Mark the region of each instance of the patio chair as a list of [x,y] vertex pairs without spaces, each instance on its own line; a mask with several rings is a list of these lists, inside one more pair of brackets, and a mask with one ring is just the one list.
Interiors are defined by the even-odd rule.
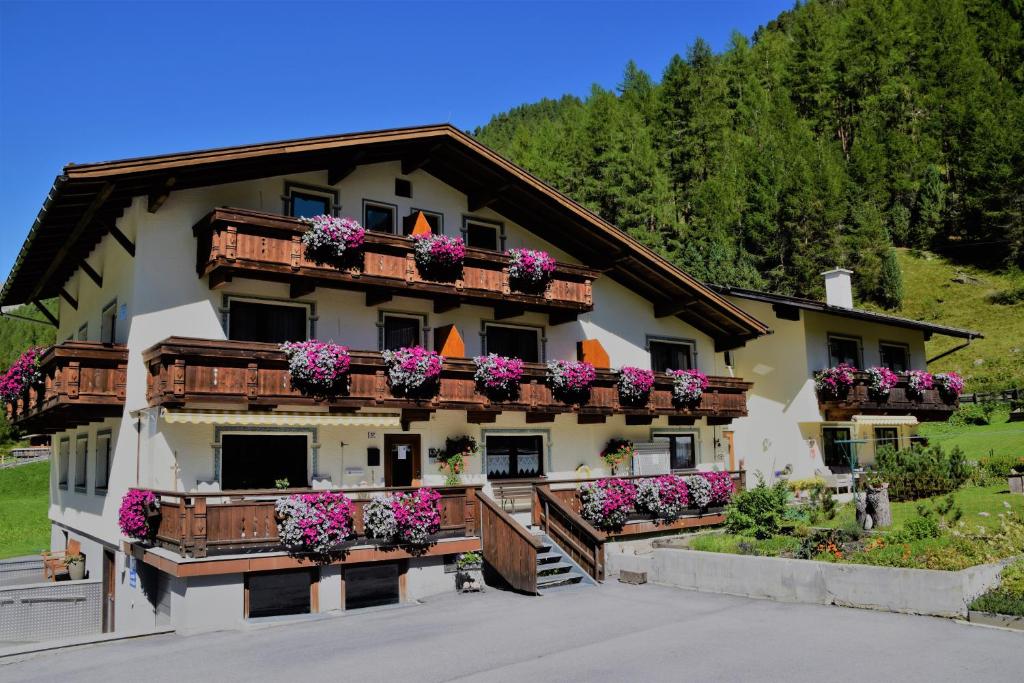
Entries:
[[56,582],[58,577],[63,578],[69,575],[69,570],[64,564],[64,559],[69,555],[77,555],[81,553],[81,545],[80,541],[73,539],[69,539],[65,550],[61,551],[44,551],[42,555],[44,575],[44,580]]

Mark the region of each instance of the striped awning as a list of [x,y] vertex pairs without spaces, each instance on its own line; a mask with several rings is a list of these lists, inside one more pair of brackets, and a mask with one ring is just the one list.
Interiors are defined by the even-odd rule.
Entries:
[[160,413],[165,422],[172,424],[202,424],[258,426],[359,426],[401,428],[400,416],[396,414],[343,414],[273,411],[228,411],[206,410],[164,409]]
[[852,418],[855,423],[876,426],[899,426],[903,425],[910,426],[914,426],[919,424],[917,418],[911,415],[888,416],[882,415],[856,415]]

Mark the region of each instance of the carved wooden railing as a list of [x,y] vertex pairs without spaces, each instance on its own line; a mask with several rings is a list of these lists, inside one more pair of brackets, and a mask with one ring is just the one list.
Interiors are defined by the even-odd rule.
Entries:
[[40,357],[40,369],[43,376],[43,385],[30,388],[26,396],[15,403],[6,405],[8,420],[25,431],[48,433],[123,414],[127,375],[127,348],[123,345],[78,341],[67,341],[49,348]]
[[[473,422],[491,422],[496,414],[505,410],[525,411],[529,422],[551,421],[557,413],[578,412],[580,421],[600,421],[609,414],[626,414],[628,419],[643,421],[667,414],[672,422],[688,423],[701,416],[720,424],[747,414],[746,393],[751,384],[732,378],[712,376],[700,402],[691,408],[673,404],[671,378],[660,374],[648,405],[640,407],[620,404],[616,386],[617,376],[610,370],[600,370],[589,399],[583,406],[566,404],[555,397],[546,382],[546,366],[538,363],[527,363],[517,399],[495,402],[479,391],[473,378],[475,366],[471,358],[446,359],[436,397],[419,401],[394,396],[388,386],[383,359],[377,351],[352,351],[348,391],[326,403],[338,409],[380,407],[467,410]],[[172,337],[144,351],[144,360],[149,369],[147,395],[151,405],[181,406],[193,402],[247,403],[253,406],[318,404],[322,403],[293,389],[284,353],[274,344]]]
[[544,544],[502,509],[491,497],[478,492],[483,552],[486,561],[513,589],[532,594],[537,594],[537,556]]
[[[279,498],[296,493],[310,493],[311,489],[286,489],[192,493],[172,491],[154,491],[160,501],[155,543],[177,552],[183,557],[205,557],[209,554],[258,550],[281,550],[276,521],[275,506]],[[439,504],[442,525],[436,538],[479,537],[480,531],[477,494],[479,486],[435,487],[441,496]],[[365,488],[337,489],[353,500],[355,509],[353,515],[355,537],[348,545],[367,543],[363,522],[363,509],[373,497],[401,491],[414,491],[416,488]]]
[[308,227],[296,218],[240,209],[217,208],[193,227],[198,246],[197,271],[200,276],[209,276],[211,287],[219,286],[237,275],[249,278],[287,282],[299,289],[310,291],[316,286],[369,291],[374,290],[379,294],[423,297],[442,301],[448,307],[462,303],[509,307],[559,314],[563,320],[593,309],[592,282],[600,273],[596,270],[563,263],[558,264],[546,289],[538,293],[523,293],[509,285],[508,256],[478,248],[467,248],[462,277],[450,283],[432,280],[421,275],[414,261],[412,240],[408,237],[367,231],[360,264],[346,269],[319,265],[305,258],[301,237]]
[[922,421],[946,421],[957,408],[959,403],[956,399],[946,400],[937,389],[927,389],[919,399],[910,394],[907,380],[901,376],[897,384],[890,391],[887,399],[879,400],[869,392],[870,379],[868,373],[858,372],[855,376],[855,383],[844,399],[834,399],[819,395],[819,405],[824,412],[826,420],[848,420],[851,416],[859,414],[872,415],[911,415]]

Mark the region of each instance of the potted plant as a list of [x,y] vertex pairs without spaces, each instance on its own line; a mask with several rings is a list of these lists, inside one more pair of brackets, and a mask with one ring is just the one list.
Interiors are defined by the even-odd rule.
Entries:
[[921,400],[924,396],[925,391],[933,388],[934,384],[934,379],[932,374],[926,371],[912,370],[906,373],[908,386],[907,393],[913,400]]
[[454,281],[461,277],[466,250],[462,238],[433,234],[413,235],[414,251],[414,259],[422,276],[428,279],[446,282]]
[[618,378],[617,386],[620,402],[627,406],[639,407],[644,405],[648,402],[655,380],[653,371],[631,366],[625,366],[617,370]]
[[519,397],[520,381],[523,375],[524,365],[522,359],[506,357],[491,353],[484,356],[478,356],[474,358],[476,369],[474,376],[478,389],[492,400],[500,401],[513,400]]
[[706,477],[701,474],[696,474],[684,477],[687,488],[689,500],[689,506],[698,510],[703,514],[711,504],[713,499],[712,485]]
[[473,551],[460,554],[456,561],[457,570],[456,575],[456,587],[459,592],[484,592],[484,585],[482,572],[483,566],[483,559],[480,553]]
[[329,342],[321,342],[316,339],[302,342],[289,342],[281,345],[281,350],[285,353],[288,363],[292,386],[303,394],[312,397],[326,399],[345,392],[351,363],[348,348]]
[[684,478],[673,474],[667,474],[658,477],[639,480],[636,485],[637,490],[636,507],[638,511],[647,513],[657,520],[668,522],[675,520],[685,511],[689,503],[688,488]]
[[819,396],[826,399],[837,400],[844,400],[854,384],[857,369],[851,365],[842,363],[837,366],[821,370],[815,373],[815,387]]
[[439,469],[446,474],[445,486],[458,486],[461,482],[461,474],[465,468],[465,458],[477,453],[479,449],[476,441],[473,437],[467,435],[454,438],[450,437],[446,439],[446,445],[439,464]]
[[125,536],[142,541],[151,541],[158,525],[159,507],[157,497],[152,491],[140,489],[129,489],[123,498],[119,510],[118,520],[120,529]]
[[62,562],[69,572],[69,579],[75,581],[84,579],[85,575],[85,557],[80,553],[66,554]]
[[636,453],[634,445],[632,441],[625,439],[611,438],[601,453],[601,458],[608,466],[612,476],[617,475],[617,467],[628,461],[632,463],[632,458]]
[[275,507],[279,537],[282,543],[290,553],[304,555],[308,554],[318,558],[327,559],[337,552],[339,544],[354,535],[353,521],[354,503],[342,493],[325,491],[313,494],[296,494],[278,500]]
[[957,372],[950,372],[948,373],[939,373],[933,376],[934,384],[938,389],[941,397],[948,403],[952,403],[956,401],[962,393],[964,386],[964,380]]
[[580,501],[580,514],[589,522],[600,529],[613,531],[621,529],[635,509],[637,494],[636,486],[629,480],[615,478],[605,479],[581,485],[578,490]]
[[868,380],[868,392],[870,397],[876,401],[884,401],[888,399],[891,389],[897,385],[899,379],[898,375],[889,369],[884,367],[872,367],[867,370]]
[[320,215],[309,218],[302,218],[302,222],[309,226],[302,238],[306,258],[320,265],[327,265],[339,268],[356,266],[365,238],[365,229],[353,218],[348,217],[342,218],[332,216]]
[[547,363],[547,378],[553,394],[557,399],[566,403],[585,403],[589,400],[590,390],[596,378],[596,371],[593,365],[589,362],[577,360],[552,360]]
[[394,351],[386,350],[382,352],[392,393],[397,396],[420,399],[432,397],[438,390],[445,358],[436,352],[420,346],[402,348]]
[[510,288],[527,293],[536,293],[545,289],[556,267],[556,261],[545,251],[520,248],[507,249],[506,255],[510,258],[508,270]]
[[364,508],[364,527],[369,538],[375,539],[389,545],[424,547],[432,542],[431,536],[439,531],[441,526],[439,503],[442,496],[432,488],[423,487],[411,492],[402,492],[376,497]]

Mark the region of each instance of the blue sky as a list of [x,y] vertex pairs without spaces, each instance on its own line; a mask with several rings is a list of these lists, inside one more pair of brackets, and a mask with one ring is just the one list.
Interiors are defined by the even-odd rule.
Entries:
[[0,220],[0,278],[5,277],[54,179],[63,165],[217,146],[446,121],[469,130],[512,106],[566,93],[586,95],[592,83],[613,88],[630,58],[657,78],[670,57],[702,36],[719,51],[735,29],[746,35],[793,4],[793,0],[620,3],[613,2],[287,3],[104,3],[0,2],[0,200],[5,209]]

